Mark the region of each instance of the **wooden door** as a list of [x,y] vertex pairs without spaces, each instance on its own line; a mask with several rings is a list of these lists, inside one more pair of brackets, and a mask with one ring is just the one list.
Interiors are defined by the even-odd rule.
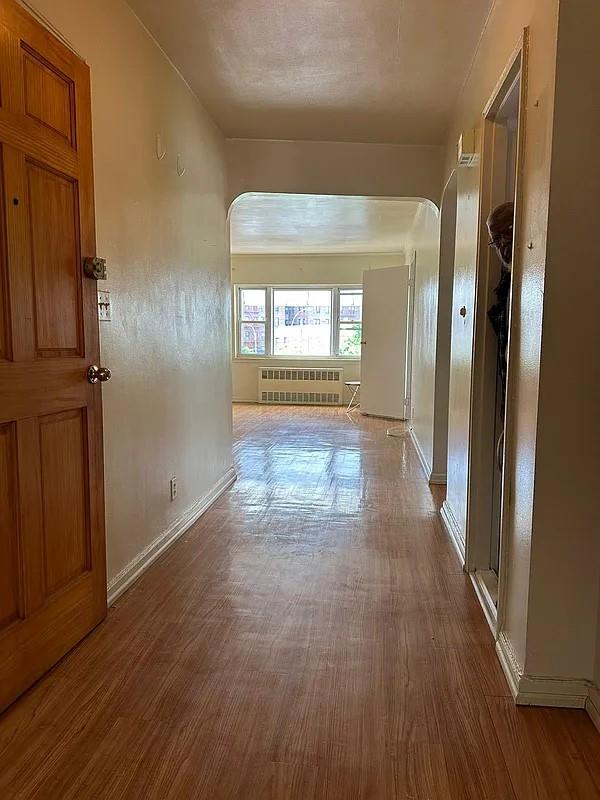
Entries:
[[406,415],[404,403],[407,393],[407,358],[409,295],[409,266],[368,270],[363,273],[363,343],[361,351],[361,412],[371,415],[399,419],[404,419]]
[[87,368],[99,360],[96,283],[82,274],[82,257],[95,255],[89,68],[12,0],[0,0],[0,587],[0,709],[10,703],[91,630],[106,615],[106,584],[103,495],[103,469],[100,385],[87,383]]

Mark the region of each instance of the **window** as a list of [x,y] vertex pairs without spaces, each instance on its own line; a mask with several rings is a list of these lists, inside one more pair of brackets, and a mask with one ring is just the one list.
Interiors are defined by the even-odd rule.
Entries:
[[341,289],[339,293],[339,336],[337,352],[339,356],[359,358],[361,349],[362,327],[362,290],[352,289]]
[[273,289],[273,355],[312,356],[329,356],[331,352],[331,331],[332,291],[316,289]]
[[267,316],[267,294],[266,289],[241,289],[239,295],[239,319],[240,323],[239,348],[239,355],[265,355],[267,351],[266,346]]
[[236,355],[243,356],[308,358],[323,357],[360,358],[360,346],[362,330],[362,289],[358,287],[329,287],[309,286],[305,287],[237,287],[236,292]]

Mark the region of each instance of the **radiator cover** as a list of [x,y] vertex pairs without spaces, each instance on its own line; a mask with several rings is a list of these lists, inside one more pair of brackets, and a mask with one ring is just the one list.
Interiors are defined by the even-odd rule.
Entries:
[[258,367],[258,399],[260,403],[271,404],[314,405],[325,405],[330,406],[343,405],[344,372],[341,368],[327,369],[323,368],[287,367]]

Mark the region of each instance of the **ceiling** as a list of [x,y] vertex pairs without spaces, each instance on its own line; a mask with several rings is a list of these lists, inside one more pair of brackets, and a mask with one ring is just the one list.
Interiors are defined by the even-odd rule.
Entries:
[[398,253],[404,250],[416,213],[422,202],[411,200],[322,195],[249,193],[238,198],[232,206],[230,220],[232,254],[298,253]]
[[492,0],[167,0],[128,0],[131,6],[172,59],[227,137],[430,144],[444,144],[451,111],[469,67]]

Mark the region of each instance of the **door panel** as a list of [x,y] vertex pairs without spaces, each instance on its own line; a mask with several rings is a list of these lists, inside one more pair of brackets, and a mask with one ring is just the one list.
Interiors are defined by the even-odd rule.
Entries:
[[0,189],[0,285],[0,474],[0,709],[12,701],[99,622],[106,614],[106,597],[101,410],[101,386],[87,383],[87,367],[99,359],[96,283],[83,277],[82,256],[95,256],[89,72],[86,66],[14,2],[3,0],[0,4],[0,145],[2,171]]
[[78,199],[76,182],[35,163],[26,162],[35,311],[36,350],[38,357],[54,357],[81,354],[81,287],[82,279],[77,216]]
[[0,631],[15,620],[20,613],[21,581],[17,522],[16,471],[16,438],[14,423],[0,426],[0,530],[3,534],[0,538]]
[[3,151],[0,145],[0,361],[10,358],[11,352],[11,330],[9,322],[9,290],[6,245],[6,237],[4,221],[5,216],[3,206],[3,201],[4,193],[1,189],[4,185]]
[[73,82],[54,68],[32,49],[22,44],[23,71],[24,77],[25,112],[29,116],[43,123],[66,139],[71,145],[74,141],[75,124],[74,105],[74,89]]
[[87,441],[84,408],[42,418],[39,424],[40,455],[42,487],[42,506],[44,541],[46,595],[50,595],[59,588],[89,569],[89,528],[87,508],[87,498],[89,490],[87,475]]
[[367,270],[363,274],[363,344],[361,354],[361,411],[367,414],[398,419],[405,419],[406,376],[408,308],[409,266]]

